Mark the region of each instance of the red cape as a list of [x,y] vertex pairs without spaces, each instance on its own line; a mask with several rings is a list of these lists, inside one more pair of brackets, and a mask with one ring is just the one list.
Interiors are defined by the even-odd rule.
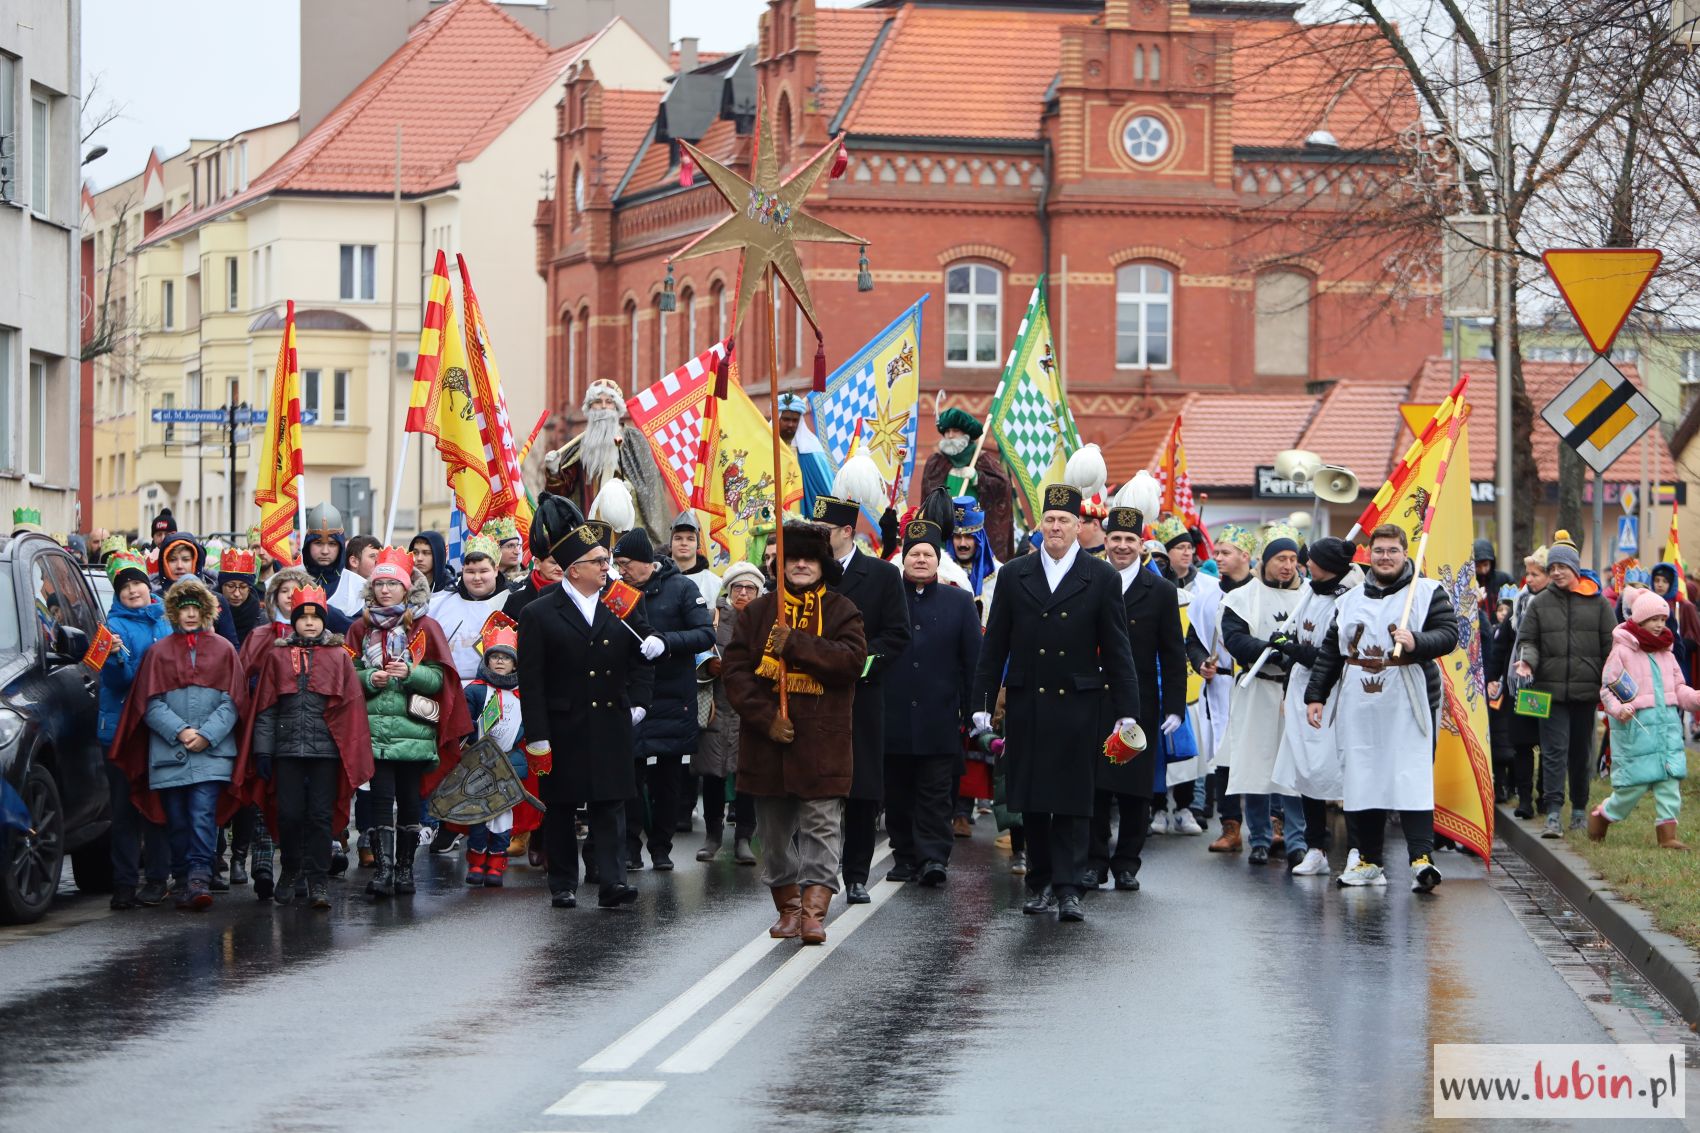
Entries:
[[289,632],[290,626],[286,623],[268,621],[251,630],[241,645],[239,652],[239,662],[251,690],[257,680],[260,663],[268,649]]
[[[439,624],[428,616],[420,616],[412,622],[408,630],[409,641],[413,644],[413,663],[435,663],[443,675],[443,685],[434,699],[439,704],[438,762],[435,768],[425,774],[421,784],[421,798],[427,798],[458,761],[463,739],[471,736],[474,728],[450,648]],[[364,638],[372,624],[363,613],[352,625],[347,636],[347,647],[357,662],[361,654]]]
[[[248,718],[246,684],[234,646],[210,629],[195,633],[194,666],[190,666],[189,634],[175,632],[151,646],[145,653],[127,697],[108,757],[122,770],[129,781],[136,808],[151,821],[162,825],[166,819],[157,795],[149,786],[149,745],[151,733],[144,716],[152,697],[186,686],[200,686],[225,692],[234,701],[239,721]],[[216,819],[221,826],[231,819],[241,804],[236,787],[248,777],[246,745],[239,744],[230,782],[219,800]]]
[[[344,774],[337,784],[336,802],[332,812],[333,830],[345,823],[354,789],[371,779],[374,770],[373,751],[363,689],[339,640],[336,644],[314,647],[307,689],[327,699],[325,720],[339,752]],[[298,680],[293,663],[294,647],[275,644],[258,653],[255,665],[257,686],[242,732],[242,750],[251,773],[242,786],[243,801],[262,807],[270,830],[279,830],[276,813],[274,781],[259,778],[252,746],[254,722],[260,713],[276,704],[281,696],[296,692]],[[270,627],[259,627],[252,634],[258,634]]]

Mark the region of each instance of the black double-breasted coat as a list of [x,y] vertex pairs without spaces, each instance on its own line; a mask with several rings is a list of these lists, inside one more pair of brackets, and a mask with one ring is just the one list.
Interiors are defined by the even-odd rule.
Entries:
[[[1115,765],[1106,758],[1097,763],[1097,785],[1100,789],[1147,798],[1157,790],[1156,778],[1161,745],[1160,724],[1165,715],[1185,716],[1188,667],[1186,641],[1181,628],[1177,590],[1173,583],[1143,567],[1135,571],[1120,596],[1126,619],[1138,690],[1138,707],[1135,714],[1147,740],[1147,748],[1125,764]],[[1115,715],[1107,715],[1101,724],[1106,737],[1113,728]]]
[[1138,691],[1118,573],[1107,563],[1080,551],[1053,593],[1044,575],[1042,550],[1015,558],[1000,570],[975,679],[972,710],[992,713],[1000,685],[1005,689],[1005,772],[1010,810],[1087,817],[1093,813],[1097,763],[1104,760],[1105,722],[1137,715]]
[[842,580],[830,589],[852,600],[861,614],[869,663],[868,674],[857,682],[853,710],[854,773],[849,798],[879,801],[883,796],[883,771],[885,720],[883,681],[888,670],[907,648],[912,636],[901,573],[895,566],[856,550],[843,570]]
[[912,641],[890,668],[884,688],[885,710],[885,747],[888,752],[915,756],[962,755],[961,730],[966,723],[973,681],[981,644],[981,627],[973,596],[966,590],[937,582],[921,588],[905,583],[903,590],[911,621]]
[[519,685],[524,734],[528,743],[548,742],[552,750],[553,776],[566,776],[567,797],[579,802],[599,802],[635,798],[634,737],[630,709],[651,707],[655,667],[642,658],[639,639],[650,634],[641,609],[629,614],[626,624],[598,602],[592,621],[587,621],[562,584],[550,587],[523,610],[518,627]]

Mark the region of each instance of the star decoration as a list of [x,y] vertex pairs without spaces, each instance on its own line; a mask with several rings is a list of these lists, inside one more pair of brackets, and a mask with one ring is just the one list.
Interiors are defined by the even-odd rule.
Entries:
[[908,411],[894,412],[888,404],[879,406],[876,417],[864,418],[869,427],[868,449],[879,456],[887,467],[898,468],[901,464],[901,454],[907,443],[905,432],[910,415]]
[[800,241],[863,244],[868,242],[817,219],[803,210],[802,204],[832,162],[840,142],[834,138],[791,177],[782,181],[768,113],[759,111],[754,180],[748,180],[686,142],[679,143],[735,212],[674,255],[674,259],[691,258],[722,251],[741,250],[742,257],[732,331],[735,335],[752,305],[751,300],[769,266],[783,280],[811,325],[819,329],[795,244]]

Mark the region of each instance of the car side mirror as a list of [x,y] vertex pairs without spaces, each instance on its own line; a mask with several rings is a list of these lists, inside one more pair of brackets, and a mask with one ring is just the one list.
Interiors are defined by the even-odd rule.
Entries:
[[67,659],[72,663],[80,662],[88,652],[90,642],[85,632],[76,626],[60,625],[54,629],[52,648],[54,653]]

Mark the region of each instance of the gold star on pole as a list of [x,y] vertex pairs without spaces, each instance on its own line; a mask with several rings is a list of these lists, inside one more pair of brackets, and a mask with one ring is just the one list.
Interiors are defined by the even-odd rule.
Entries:
[[796,247],[797,241],[866,244],[865,240],[816,219],[803,210],[802,203],[831,164],[839,144],[837,138],[825,146],[803,167],[782,182],[768,114],[758,109],[758,136],[753,181],[747,180],[685,141],[680,143],[735,212],[676,254],[673,259],[691,258],[727,250],[742,250],[737,298],[731,333],[736,334],[750,307],[750,301],[769,266],[783,280],[811,325],[819,330]]
[[875,417],[864,418],[869,427],[867,446],[870,451],[881,456],[886,466],[896,468],[900,462],[899,454],[908,442],[905,433],[910,415],[908,411],[894,412],[888,404],[878,406]]

